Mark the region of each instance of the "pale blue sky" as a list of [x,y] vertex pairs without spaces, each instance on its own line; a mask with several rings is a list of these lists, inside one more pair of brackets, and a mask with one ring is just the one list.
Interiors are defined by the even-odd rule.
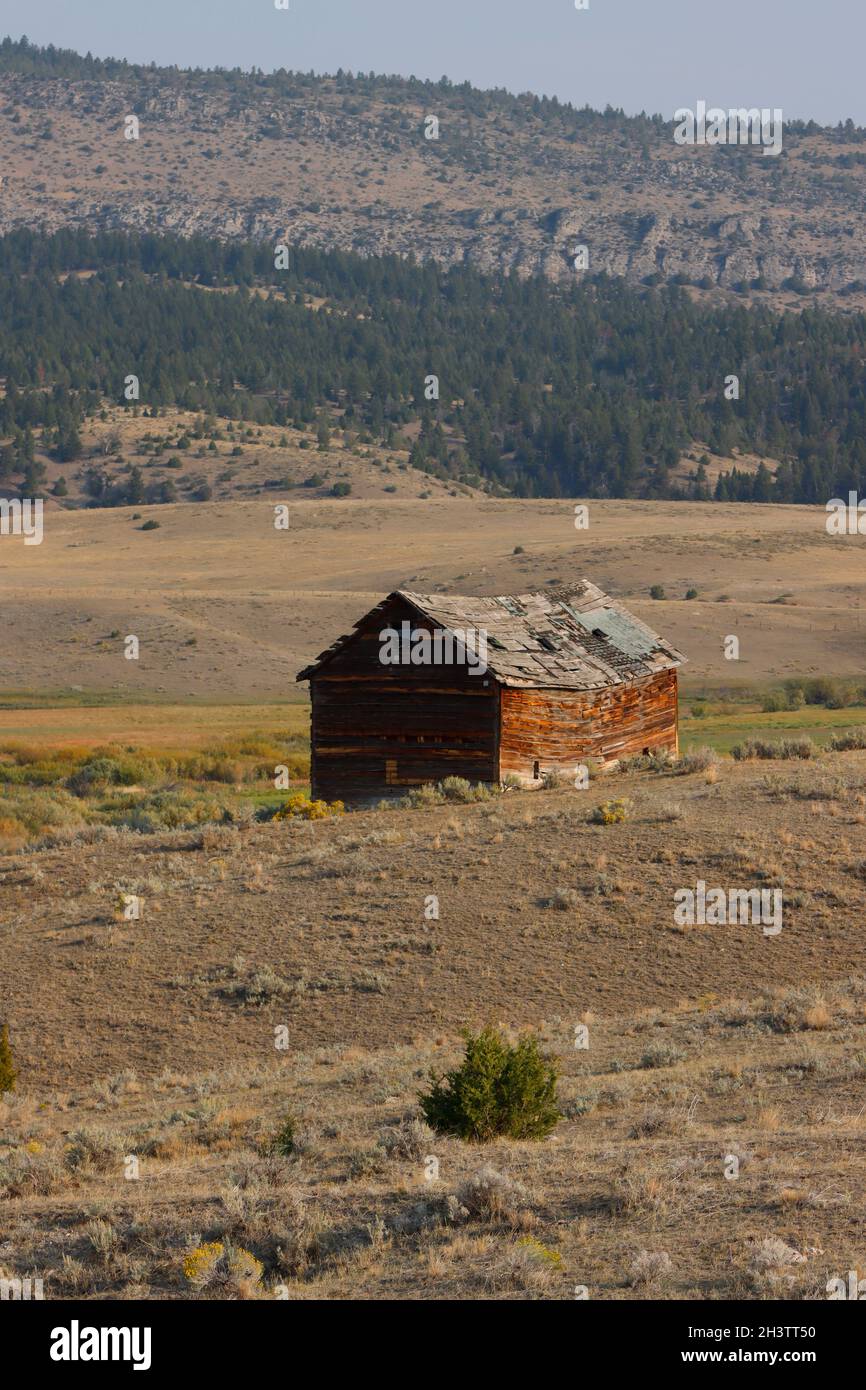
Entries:
[[185,66],[261,66],[334,71],[338,68],[471,80],[473,84],[555,95],[578,104],[623,106],[628,112],[659,111],[670,118],[676,108],[705,99],[710,105],[781,107],[786,118],[811,117],[826,123],[849,117],[866,126],[866,82],[862,81],[866,45],[866,6],[859,0],[691,0],[590,0],[589,11],[576,12],[573,0],[290,0],[290,11],[276,11],[273,0],[39,0],[0,0],[0,32],[107,56]]

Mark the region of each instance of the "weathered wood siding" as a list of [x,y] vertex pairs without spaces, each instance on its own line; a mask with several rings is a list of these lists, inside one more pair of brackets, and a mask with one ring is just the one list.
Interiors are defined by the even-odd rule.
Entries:
[[500,776],[510,772],[532,778],[536,762],[540,772],[571,769],[582,760],[600,759],[606,762],[663,748],[678,751],[677,674],[674,669],[640,682],[591,692],[539,688],[527,689],[502,687],[501,694]]
[[416,629],[433,627],[407,605],[397,605],[361,628],[351,644],[311,679],[312,720],[311,773],[313,797],[358,804],[406,794],[406,789],[454,775],[474,781],[497,781],[499,690],[492,676],[470,676],[465,666],[383,666],[379,659],[381,629],[409,620]]

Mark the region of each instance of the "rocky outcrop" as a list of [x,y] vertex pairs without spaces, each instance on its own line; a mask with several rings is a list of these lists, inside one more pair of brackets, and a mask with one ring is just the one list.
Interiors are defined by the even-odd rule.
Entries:
[[[374,254],[393,253],[565,281],[574,276],[577,247],[588,249],[589,269],[640,281],[676,280],[719,292],[748,288],[782,301],[796,288],[850,307],[866,302],[863,248],[866,236],[866,172],[856,161],[850,172],[833,174],[834,147],[826,135],[790,137],[779,160],[761,160],[760,150],[737,155],[676,147],[661,131],[648,148],[633,148],[617,133],[598,130],[577,142],[532,126],[442,112],[442,140],[423,139],[424,108],[410,92],[403,103],[349,102],[326,85],[280,102],[266,89],[211,90],[205,77],[168,82],[155,77],[137,82],[41,80],[9,75],[0,81],[0,142],[4,151],[0,232],[19,226],[117,228],[304,243]],[[134,113],[140,124],[139,140],[124,139],[125,118]]]

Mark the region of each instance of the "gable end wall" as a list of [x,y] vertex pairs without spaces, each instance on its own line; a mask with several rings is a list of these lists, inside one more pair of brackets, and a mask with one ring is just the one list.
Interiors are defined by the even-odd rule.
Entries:
[[505,687],[501,688],[500,778],[510,772],[532,778],[536,761],[542,774],[546,771],[570,771],[581,761],[597,759],[604,762],[642,754],[645,749],[678,752],[677,671],[671,669],[637,683],[590,692],[573,690]]

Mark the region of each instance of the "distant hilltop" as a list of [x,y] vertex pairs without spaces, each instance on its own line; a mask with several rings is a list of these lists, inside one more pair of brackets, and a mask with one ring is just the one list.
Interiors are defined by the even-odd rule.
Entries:
[[[849,121],[830,128],[784,117],[784,139],[776,159],[751,144],[678,144],[672,117],[578,108],[553,98],[416,79],[339,71],[335,75],[145,66],[5,38],[0,44],[0,126],[6,178],[0,228],[84,226],[94,230],[168,231],[228,239],[268,239],[276,225],[293,243],[376,256],[389,253],[453,265],[469,261],[485,272],[543,276],[557,282],[597,271],[638,283],[676,282],[698,296],[732,297],[796,308],[812,300],[836,308],[866,307],[866,131]],[[138,119],[138,139],[123,138],[128,114]]]

